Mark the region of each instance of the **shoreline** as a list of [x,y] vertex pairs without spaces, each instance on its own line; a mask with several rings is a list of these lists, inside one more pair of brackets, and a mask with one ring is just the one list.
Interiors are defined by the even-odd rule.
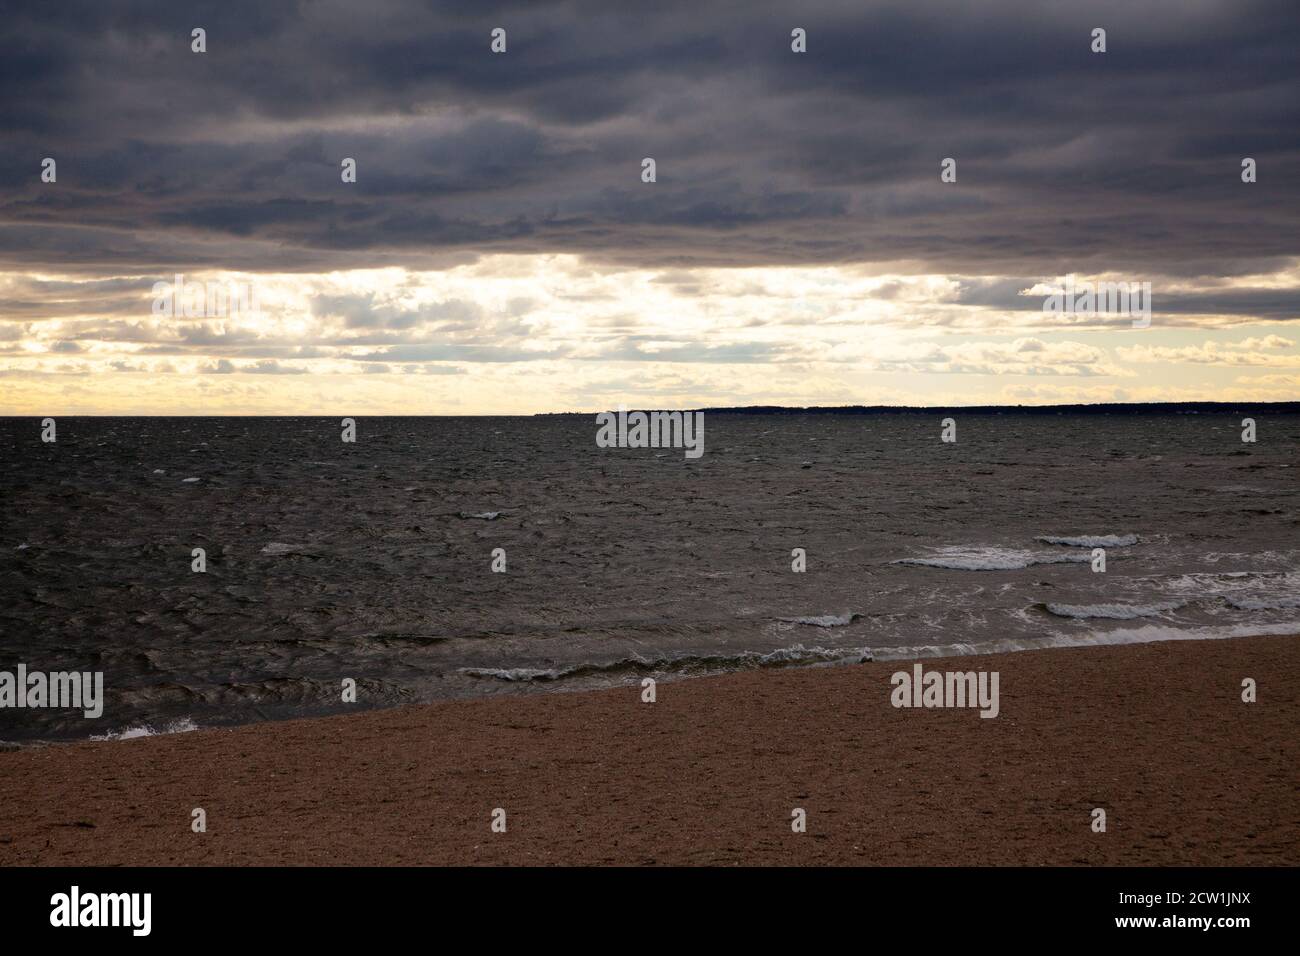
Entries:
[[[911,660],[749,671],[658,683],[656,703],[641,702],[641,686],[453,701],[126,739],[78,742],[0,752],[0,865],[550,864],[1289,865],[1300,863],[1299,769],[1300,664],[1293,635],[1030,650],[918,661],[926,668],[1000,672],[999,716],[982,720],[977,709],[915,709],[890,706],[891,673],[911,670]],[[1241,702],[1243,677],[1258,682],[1258,702]],[[1107,809],[1107,833],[1092,832],[1092,809]],[[806,810],[807,833],[791,832],[792,809]],[[205,810],[207,833],[191,831],[192,809]],[[507,832],[491,832],[491,814],[506,810]]]
[[[1068,650],[1188,641],[1232,641],[1250,637],[1288,636],[1300,633],[1300,623],[1227,626],[1211,625],[1180,631],[1128,622],[1137,626],[1113,632],[1093,632],[1076,642],[1062,643],[1057,640],[1011,639],[978,645],[964,643],[856,649],[848,647],[825,651],[826,657],[809,656],[805,659],[713,670],[702,673],[660,673],[654,678],[661,684],[710,679],[735,674],[832,667],[859,666],[865,663],[908,665],[914,662],[980,660],[987,657],[1047,650]],[[353,713],[334,711],[282,717],[271,717],[230,724],[199,724],[187,713],[153,723],[129,723],[120,730],[80,737],[0,739],[0,753],[38,748],[130,740],[198,731],[227,731],[242,727],[299,720],[313,720],[437,704],[455,704],[479,700],[511,699],[559,694],[584,694],[637,687],[640,677],[606,685],[567,685],[555,679],[514,693],[457,696],[418,704],[385,704],[359,708]],[[804,645],[798,643],[768,652],[745,652],[734,659],[781,657]],[[1152,630],[1152,635],[1134,640],[1134,632]],[[1110,640],[1116,633],[1125,634],[1126,640]],[[689,654],[683,659],[698,660],[698,655]]]

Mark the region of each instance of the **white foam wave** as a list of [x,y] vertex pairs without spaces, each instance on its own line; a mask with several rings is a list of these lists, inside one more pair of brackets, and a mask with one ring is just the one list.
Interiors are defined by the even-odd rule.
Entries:
[[846,612],[842,614],[828,614],[791,618],[778,618],[783,622],[827,628],[832,627],[847,626],[862,615],[857,612]]
[[1114,535],[1050,536],[1036,536],[1037,541],[1048,544],[1085,548],[1130,546],[1139,542],[1139,536],[1135,534],[1112,534]]
[[1245,611],[1282,610],[1300,607],[1300,572],[1290,571],[1231,572],[1186,574],[1169,579],[1165,584],[1166,589],[1179,593],[1195,592],[1201,598],[1221,599],[1231,607]]
[[1081,619],[1098,618],[1121,620],[1129,620],[1156,615],[1168,611],[1176,610],[1188,603],[1179,600],[1159,603],[1142,605],[1132,605],[1118,604],[1074,605],[1051,603],[1045,605],[1046,609],[1056,616]]
[[113,740],[123,740],[177,733],[191,732],[199,729],[198,725],[188,716],[171,721],[159,728],[146,724],[129,727],[121,731],[98,735],[93,735],[89,738],[96,741]]
[[1085,554],[1062,552],[1038,552],[1026,550],[991,547],[950,547],[937,549],[935,555],[927,557],[897,559],[893,564],[931,567],[956,570],[986,571],[1017,570],[1037,565],[1065,563],[1088,563],[1091,557]]
[[540,680],[553,680],[562,678],[574,669],[546,669],[524,668],[461,668],[459,672],[467,676],[489,678],[512,682]]
[[1226,595],[1225,600],[1232,606],[1240,610],[1267,610],[1290,609],[1300,607],[1300,595],[1292,594],[1262,597],[1255,597]]
[[300,552],[305,550],[305,546],[288,543],[276,542],[270,542],[261,549],[261,553],[271,555],[285,555]]
[[795,644],[768,652],[748,651],[722,655],[688,654],[652,658],[634,657],[603,663],[582,664],[561,668],[462,668],[458,671],[467,676],[515,682],[522,681],[552,681],[577,676],[624,671],[667,671],[695,667],[711,670],[721,670],[806,664],[859,663],[872,659],[870,648],[828,648]]
[[653,671],[671,670],[685,664],[703,665],[709,670],[770,666],[855,664],[870,661],[887,661],[970,656],[1048,649],[1122,645],[1194,640],[1224,640],[1238,637],[1300,635],[1300,620],[1277,624],[1257,625],[1179,627],[1153,624],[1136,627],[1080,633],[1058,633],[975,643],[867,648],[839,648],[805,647],[799,644],[769,652],[746,652],[725,656],[705,656],[691,655],[654,659],[633,658],[602,664],[593,664],[551,669],[519,668],[461,668],[460,673],[470,676],[509,681],[552,681],[574,676],[624,670]]
[[1180,627],[1150,624],[1139,627],[1081,633],[1059,633],[1036,637],[1010,638],[988,642],[878,648],[872,649],[873,659],[879,661],[902,660],[919,658],[976,655],[1059,648],[1122,645],[1188,640],[1224,640],[1238,637],[1300,635],[1300,620],[1280,624],[1258,625]]

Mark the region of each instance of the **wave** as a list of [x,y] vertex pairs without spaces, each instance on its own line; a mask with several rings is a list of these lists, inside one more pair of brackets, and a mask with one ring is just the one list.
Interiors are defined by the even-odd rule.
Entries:
[[137,738],[196,731],[200,728],[190,717],[186,716],[171,721],[159,728],[146,724],[131,726],[121,731],[98,735],[91,735],[90,739],[96,741],[133,739]]
[[306,553],[308,549],[307,546],[289,543],[277,542],[270,542],[261,549],[260,553],[272,555],[282,555],[300,553]]
[[1036,552],[1027,550],[990,547],[982,548],[953,547],[939,549],[935,556],[919,558],[906,558],[893,561],[893,564],[930,567],[957,570],[990,571],[1018,570],[1037,565],[1067,563],[1087,563],[1091,560],[1089,555],[1063,552]]
[[1183,574],[1169,579],[1165,585],[1169,590],[1182,593],[1195,592],[1199,597],[1218,599],[1235,609],[1248,611],[1285,610],[1300,607],[1300,572],[1284,570],[1280,571],[1245,571]]
[[541,682],[604,674],[658,672],[679,672],[691,670],[733,670],[832,663],[861,663],[873,659],[869,648],[838,648],[806,647],[796,644],[768,652],[744,651],[733,654],[692,654],[661,656],[654,658],[631,657],[604,663],[587,663],[561,668],[461,668],[458,672],[468,676],[514,682]]
[[1137,534],[1117,534],[1116,535],[1076,536],[1037,536],[1035,540],[1048,544],[1085,548],[1106,547],[1120,547],[1136,544],[1140,540]]
[[890,661],[940,657],[960,657],[1036,650],[1152,643],[1188,640],[1224,640],[1238,637],[1300,635],[1300,620],[1277,624],[1256,625],[1180,627],[1152,625],[1103,631],[1060,633],[1031,637],[1002,639],[989,642],[870,648],[827,648],[796,645],[765,653],[747,651],[732,655],[688,655],[653,658],[627,658],[600,664],[590,663],[561,668],[462,668],[459,672],[468,676],[511,682],[550,682],[585,676],[654,672],[731,671],[756,668],[864,663],[870,661]]
[[848,626],[853,620],[863,617],[860,612],[846,612],[840,615],[828,614],[793,618],[785,617],[777,618],[783,622],[827,628],[831,627]]
[[1300,595],[1294,594],[1258,597],[1226,595],[1224,597],[1228,604],[1240,610],[1268,610],[1291,609],[1300,607]]
[[1156,615],[1168,611],[1176,610],[1189,603],[1184,601],[1170,601],[1144,605],[1138,604],[1134,605],[1118,604],[1075,605],[1048,603],[1042,606],[1053,615],[1070,618],[1099,618],[1121,620],[1129,620]]
[[877,648],[871,649],[873,661],[907,660],[919,658],[967,656],[1062,648],[1123,645],[1186,640],[1221,640],[1242,637],[1300,635],[1300,620],[1277,624],[1255,625],[1180,627],[1151,624],[1114,630],[1051,634],[1039,637],[1009,638],[989,642]]

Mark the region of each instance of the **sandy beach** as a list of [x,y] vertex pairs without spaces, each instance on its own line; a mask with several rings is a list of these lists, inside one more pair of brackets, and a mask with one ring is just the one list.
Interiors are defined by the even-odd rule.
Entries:
[[[996,670],[1000,675],[1000,715],[983,720],[975,709],[903,709],[890,706],[890,674],[911,666],[897,662],[743,673],[660,684],[654,704],[642,703],[640,687],[436,704],[127,740],[46,746],[0,754],[0,865],[535,864],[940,864],[1117,864],[1294,865],[1300,862],[1299,660],[1296,637],[1259,637],[1029,652],[925,661],[927,669]],[[1242,678],[1258,681],[1258,702],[1241,701]],[[498,806],[506,811],[506,833],[491,832],[491,815]],[[1107,810],[1107,833],[1092,832],[1091,811]],[[792,809],[807,810],[807,833],[793,833]],[[191,832],[191,812],[206,811],[207,833]]]

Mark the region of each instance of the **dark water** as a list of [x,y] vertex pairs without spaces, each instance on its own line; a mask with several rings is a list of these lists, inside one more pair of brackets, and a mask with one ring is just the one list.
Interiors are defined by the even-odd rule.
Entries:
[[[88,721],[76,710],[0,709],[0,740],[64,739],[237,723],[445,698],[564,689],[733,669],[1052,646],[1300,632],[1300,415],[1260,415],[1258,442],[1242,443],[1240,417],[958,415],[958,442],[940,443],[939,415],[775,416],[708,413],[703,458],[687,460],[680,449],[597,449],[592,417],[359,419],[356,444],[342,443],[338,419],[58,419],[58,442],[44,445],[36,419],[1,419],[0,670],[103,671],[105,715]],[[357,680],[359,703],[340,702],[342,679]],[[1106,544],[1106,573],[1091,568],[1091,546]],[[793,548],[807,549],[807,573],[791,572]],[[507,573],[491,572],[493,548],[506,550]],[[195,547],[207,550],[206,574],[190,570]]]

